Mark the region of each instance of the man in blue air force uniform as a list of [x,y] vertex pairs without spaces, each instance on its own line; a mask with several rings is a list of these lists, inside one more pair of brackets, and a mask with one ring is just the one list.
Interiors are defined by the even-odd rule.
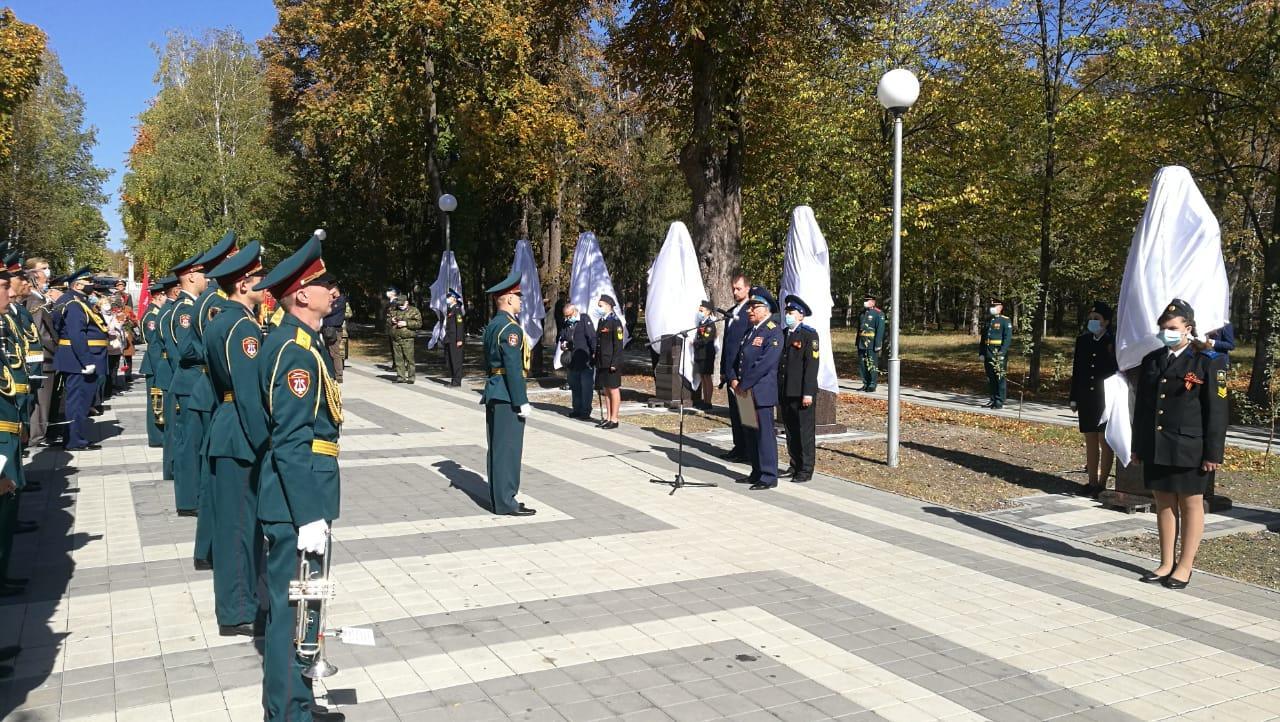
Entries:
[[82,268],[68,279],[69,291],[60,299],[62,303],[60,339],[54,360],[55,370],[61,373],[65,382],[66,413],[69,423],[65,447],[69,451],[101,448],[88,440],[88,416],[97,391],[99,375],[107,372],[108,336],[105,320],[90,306],[84,292],[91,274],[89,268]]
[[756,428],[745,428],[746,449],[752,468],[751,474],[738,483],[750,483],[751,491],[776,488],[778,478],[777,459],[777,443],[774,430],[774,408],[778,402],[777,376],[782,352],[782,329],[770,318],[777,308],[775,298],[765,289],[755,286],[746,302],[751,327],[742,338],[729,379],[729,386],[738,397],[739,403],[753,403],[758,422]]

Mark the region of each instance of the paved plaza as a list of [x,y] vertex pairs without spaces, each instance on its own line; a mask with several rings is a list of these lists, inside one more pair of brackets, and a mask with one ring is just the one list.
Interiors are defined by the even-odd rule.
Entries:
[[[1276,719],[1280,712],[1280,595],[1199,572],[1182,593],[1135,581],[1150,562],[1077,541],[824,477],[759,493],[732,482],[747,469],[712,457],[718,446],[695,438],[686,456],[687,478],[720,486],[676,491],[650,481],[673,476],[677,440],[626,424],[610,433],[567,418],[565,408],[540,403],[527,426],[522,500],[539,511],[534,517],[495,517],[486,511],[484,414],[475,391],[432,384],[391,385],[379,369],[357,364],[346,375],[342,514],[334,526],[333,574],[340,584],[329,625],[371,627],[378,643],[372,647],[331,644],[328,657],[341,671],[323,682],[323,699],[353,720],[817,720]],[[50,449],[30,457],[29,477],[43,482],[43,492],[23,495],[22,517],[41,522],[38,532],[19,536],[13,575],[31,577],[27,595],[0,605],[0,643],[24,646],[0,695],[0,717],[16,720],[260,720],[259,652],[248,639],[220,637],[214,619],[211,574],[192,570],[194,520],[174,515],[172,485],[160,479],[160,450],[146,448],[143,392],[137,385],[96,422],[103,449],[74,455]]]

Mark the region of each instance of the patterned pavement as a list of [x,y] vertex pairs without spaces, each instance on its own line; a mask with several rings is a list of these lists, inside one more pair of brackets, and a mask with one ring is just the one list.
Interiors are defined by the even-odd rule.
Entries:
[[[1136,582],[1145,562],[1116,552],[825,477],[763,493],[732,483],[746,468],[719,461],[713,441],[695,438],[687,448],[687,479],[720,483],[719,488],[677,490],[649,482],[672,476],[676,440],[627,426],[609,433],[566,418],[563,408],[539,404],[526,438],[523,500],[540,511],[535,517],[494,517],[485,511],[484,415],[474,391],[432,385],[394,386],[372,367],[356,366],[346,374],[342,517],[334,526],[339,597],[330,609],[331,625],[373,628],[376,647],[331,645],[329,657],[341,670],[324,682],[323,699],[355,720],[815,720],[1276,719],[1280,711],[1280,595],[1199,572],[1185,593]],[[44,481],[44,491],[23,496],[22,517],[41,521],[39,532],[19,536],[15,576],[32,576],[27,596],[0,605],[0,645],[22,643],[13,678],[0,683],[0,717],[16,720],[261,720],[259,653],[247,639],[219,637],[212,613],[211,576],[189,564],[194,520],[172,515],[172,487],[159,479],[159,452],[144,446],[142,393],[117,398],[96,426],[105,447],[95,452],[44,451],[30,459],[30,476]]]

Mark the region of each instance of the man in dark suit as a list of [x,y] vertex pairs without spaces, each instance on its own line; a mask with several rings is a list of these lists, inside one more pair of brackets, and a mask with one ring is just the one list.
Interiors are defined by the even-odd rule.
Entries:
[[[725,325],[720,368],[721,386],[727,385],[743,339],[752,325],[747,316],[747,299],[751,288],[745,274],[739,273],[732,278],[731,291],[736,304],[728,315]],[[728,403],[733,442],[732,448],[721,457],[727,460],[738,462],[748,461],[746,450],[747,443],[745,439],[746,434],[730,391],[727,399]]]
[[774,408],[778,402],[778,372],[782,351],[782,331],[771,318],[777,307],[775,299],[767,290],[757,287],[746,301],[751,327],[744,336],[729,378],[729,385],[736,397],[730,401],[754,410],[757,423],[751,428],[744,428],[746,450],[752,465],[752,474],[738,482],[751,484],[750,490],[773,489],[777,484],[777,445],[774,429]]
[[563,305],[561,329],[558,340],[563,365],[568,369],[568,382],[572,397],[572,410],[569,417],[580,419],[591,419],[592,390],[594,386],[594,369],[592,363],[596,350],[597,339],[595,326],[589,317],[583,317],[574,304]]

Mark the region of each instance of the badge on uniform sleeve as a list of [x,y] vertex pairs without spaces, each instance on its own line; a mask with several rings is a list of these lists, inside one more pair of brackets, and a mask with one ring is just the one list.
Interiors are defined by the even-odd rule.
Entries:
[[242,340],[242,349],[245,355],[250,358],[255,358],[258,353],[259,347],[258,339],[250,337]]
[[507,339],[508,344],[513,347],[519,346],[519,335],[515,333],[510,333],[512,334],[508,334]]
[[148,321],[147,327],[149,331],[155,331],[157,326],[155,319]]
[[288,372],[287,377],[287,381],[289,389],[293,394],[299,398],[305,397],[309,390],[311,385],[311,375],[309,371],[302,369],[295,369]]
[[753,338],[752,345],[756,347],[762,347],[764,338],[758,335],[757,337]]
[[1227,375],[1225,370],[1217,370],[1216,375],[1217,393],[1220,398],[1226,398],[1228,394],[1227,379]]
[[190,314],[183,314],[179,319],[179,324],[184,328],[190,328],[191,318]]
[[616,331],[616,336],[617,340],[622,340],[624,335],[623,329],[620,326]]
[[819,358],[819,344],[817,340],[813,340],[811,346],[812,344],[812,350],[813,358]]

